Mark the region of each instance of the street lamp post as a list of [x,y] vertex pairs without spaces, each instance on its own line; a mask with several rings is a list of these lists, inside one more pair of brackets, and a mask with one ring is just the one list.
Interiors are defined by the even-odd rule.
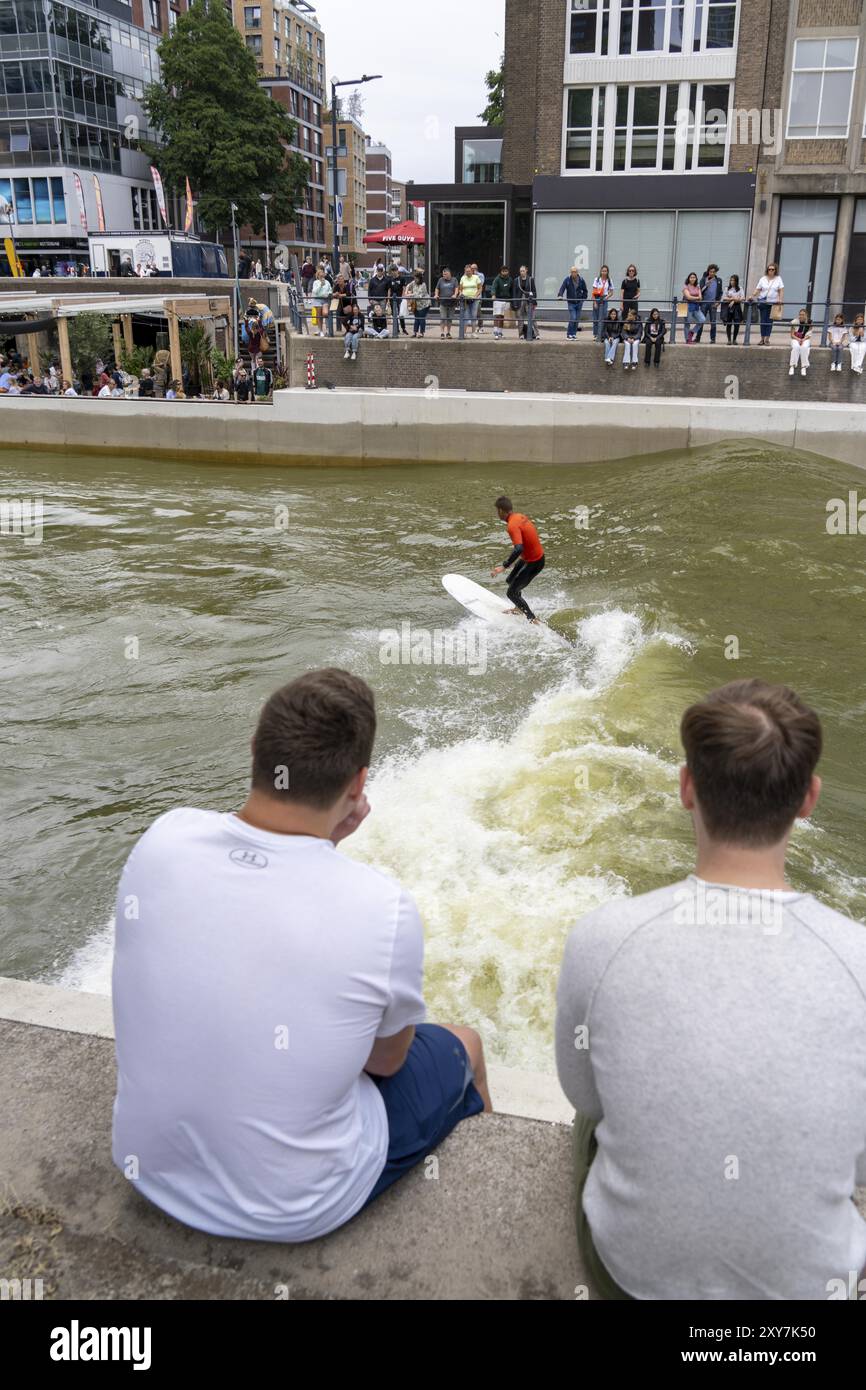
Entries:
[[266,244],[266,270],[270,269],[270,250],[269,235],[268,212],[268,205],[274,195],[262,193],[260,198],[264,206]]
[[348,81],[331,80],[331,113],[332,135],[331,157],[332,187],[334,219],[334,255],[333,270],[335,277],[339,271],[340,255],[340,234],[338,228],[337,212],[338,192],[337,165],[337,134],[336,89],[345,86],[357,86],[375,80],[380,80],[382,75],[365,75],[359,79]]
[[238,262],[239,258],[238,234],[235,216],[239,206],[232,202],[230,204],[235,272],[235,297],[233,319],[234,355],[237,360],[239,350],[238,327],[240,299]]

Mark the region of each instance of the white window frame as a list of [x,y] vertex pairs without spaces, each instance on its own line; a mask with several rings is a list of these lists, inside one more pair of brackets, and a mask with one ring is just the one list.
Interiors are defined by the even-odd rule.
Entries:
[[[729,52],[738,50],[739,29],[742,0],[691,0],[696,11],[698,2],[702,7],[700,34],[695,36],[693,24],[691,28],[691,47],[688,51],[693,55],[698,54],[703,55]],[[715,48],[711,50],[707,48],[707,38],[709,14],[711,8],[729,7],[732,3],[735,7],[735,23],[731,49],[725,49]],[[689,30],[688,26],[684,24],[684,42],[683,53],[687,51],[685,45],[685,35]],[[699,37],[700,43],[698,48],[694,47],[694,38]]]
[[[595,52],[577,54],[571,53],[571,17],[573,12],[582,8],[578,0],[570,0],[565,7],[565,26],[564,51],[566,60],[593,57],[624,60],[665,56],[685,56],[736,52],[738,47],[742,0],[665,0],[665,26],[663,48],[644,51],[636,48],[638,26],[633,22],[630,52],[620,53],[619,48],[623,0],[609,0],[608,52],[602,48],[602,23],[597,22]],[[706,43],[710,3],[716,6],[733,4],[735,8],[735,22],[732,48],[707,50]],[[681,7],[684,11],[681,49],[671,52],[670,39],[673,9]],[[700,49],[694,50],[694,33],[697,3],[702,3]],[[596,12],[599,22],[604,16],[604,0],[597,0]],[[640,5],[636,3],[632,14],[639,15]]]
[[[591,127],[572,127],[567,123],[570,91],[582,87],[579,83],[564,89],[561,143],[561,176],[580,177],[598,173],[612,177],[653,177],[678,174],[724,174],[728,169],[732,124],[730,118],[733,84],[731,80],[691,82],[685,80],[678,82],[646,82],[587,84],[583,89],[592,90]],[[655,168],[630,168],[634,129],[634,95],[636,87],[660,87],[658,138]],[[718,166],[702,166],[697,163],[701,140],[693,138],[696,125],[699,132],[706,127],[704,94],[706,86],[728,87],[728,119],[726,124],[723,159]],[[688,109],[691,85],[697,86],[696,109],[686,131],[686,138],[677,141],[673,169],[662,168],[667,94],[671,86],[679,88],[676,111]],[[613,168],[616,133],[617,90],[620,86],[629,88],[626,134],[625,168],[620,171]],[[591,164],[585,168],[567,167],[567,137],[570,130],[589,128],[591,137]],[[603,128],[597,120],[602,86],[605,90]],[[601,152],[600,160],[595,160],[598,148]],[[693,147],[688,159],[690,143]]]
[[[859,36],[850,34],[817,34],[813,37],[803,34],[794,40],[791,58],[791,75],[789,85],[786,124],[786,139],[797,140],[821,140],[834,139],[847,141],[850,135],[853,99],[859,55]],[[828,135],[820,133],[820,118],[824,84],[824,77],[827,72],[851,72],[851,80],[845,135]],[[815,134],[791,133],[791,110],[795,77],[802,73],[816,73],[820,73],[821,78]],[[824,64],[820,69],[812,67],[796,67],[797,47],[800,42],[823,42],[825,46],[824,53]],[[849,40],[854,43],[854,58],[851,66],[826,67],[827,47],[828,43]]]

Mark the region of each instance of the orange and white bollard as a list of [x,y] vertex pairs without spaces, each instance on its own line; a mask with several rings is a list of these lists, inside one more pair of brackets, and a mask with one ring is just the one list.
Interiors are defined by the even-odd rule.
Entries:
[[311,351],[307,356],[306,362],[307,368],[307,382],[306,389],[311,390],[317,389],[316,372],[314,356]]

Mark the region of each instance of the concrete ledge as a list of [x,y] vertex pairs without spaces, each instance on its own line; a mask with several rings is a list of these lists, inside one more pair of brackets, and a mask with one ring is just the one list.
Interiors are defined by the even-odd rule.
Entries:
[[107,1039],[2,1020],[0,1027],[0,1267],[5,1278],[42,1278],[46,1299],[273,1299],[287,1296],[293,1299],[574,1299],[577,1286],[588,1286],[576,1247],[568,1128],[496,1114],[464,1122],[436,1152],[432,1177],[419,1167],[346,1226],[326,1238],[298,1246],[214,1238],[179,1225],[146,1202],[110,1163],[111,1112],[115,1078],[113,1044]]
[[[111,1000],[108,996],[0,976],[0,1019],[113,1040],[114,1034]],[[573,1112],[554,1075],[493,1065],[488,1066],[488,1077],[495,1109],[501,1113],[563,1124],[571,1124]]]
[[866,405],[693,397],[670,399],[651,396],[571,395],[524,391],[505,394],[440,390],[356,389],[308,391],[298,388],[277,392],[272,406],[243,405],[208,402],[33,398],[0,398],[3,425],[0,448],[28,448],[59,453],[167,459],[176,462],[280,466],[401,464],[405,462],[549,464],[578,465],[748,439],[811,452],[860,467],[866,466]]

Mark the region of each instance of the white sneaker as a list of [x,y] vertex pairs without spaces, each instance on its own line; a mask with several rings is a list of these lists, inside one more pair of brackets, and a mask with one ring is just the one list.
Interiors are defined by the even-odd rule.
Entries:
[[351,356],[351,353],[349,349],[347,349],[344,354],[344,360],[349,360]]
[[795,370],[794,366],[790,366],[789,369],[789,376],[793,376],[795,374]]
[[354,361],[357,359],[357,352],[353,351],[351,355],[351,360]]
[[804,377],[807,375],[807,371],[806,367],[801,367],[801,376]]

